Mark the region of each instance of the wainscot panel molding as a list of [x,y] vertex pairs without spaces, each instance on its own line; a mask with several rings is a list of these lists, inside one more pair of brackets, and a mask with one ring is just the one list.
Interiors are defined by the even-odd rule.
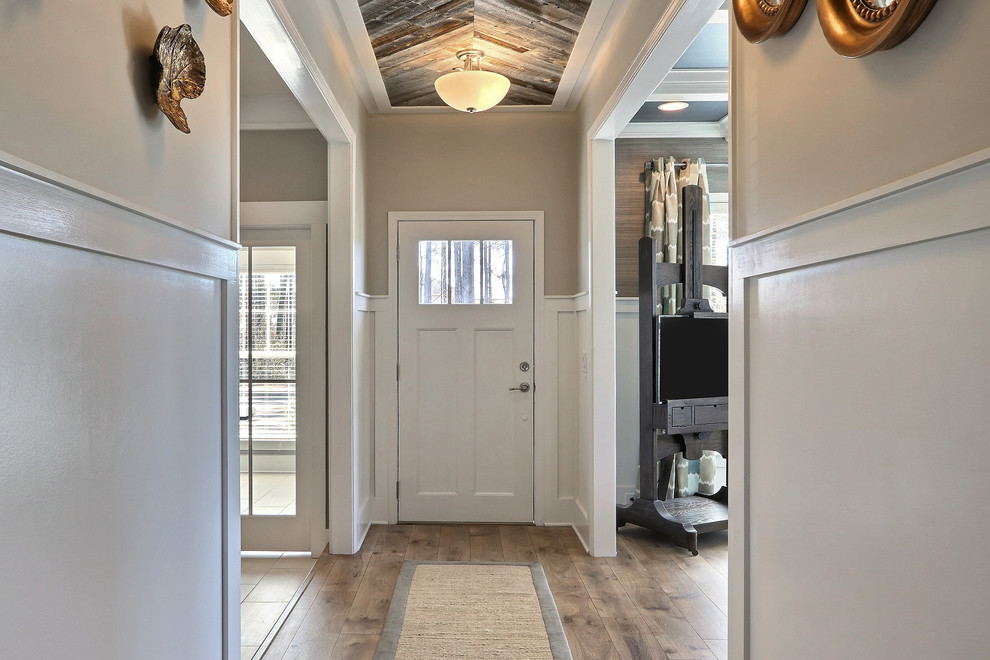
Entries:
[[398,407],[396,379],[396,328],[391,299],[386,295],[372,295],[356,293],[355,303],[359,318],[358,330],[363,336],[356,359],[362,399],[367,398],[368,403],[359,407],[359,440],[361,447],[362,466],[367,477],[367,485],[361,489],[367,493],[368,519],[374,524],[394,524],[397,520],[397,499],[392,495],[397,477],[397,463]]
[[[986,226],[986,214],[972,212],[972,208],[989,208],[985,205],[990,196],[984,185],[990,171],[990,149],[984,149],[798,217],[771,228],[730,241],[735,261],[731,265],[744,277],[769,272],[768,268],[778,269],[820,262],[979,229]],[[856,231],[857,241],[840,240],[850,231]],[[910,208],[914,218],[895,214]],[[816,223],[816,229],[799,233],[802,227]],[[917,202],[925,204],[925,215],[913,205]],[[790,245],[798,236],[802,237],[800,244]],[[983,207],[971,207],[972,203],[984,203]],[[864,231],[864,223],[869,223],[869,231]]]
[[[887,550],[903,535],[912,535],[918,520],[935,521],[940,538],[965,538],[968,548],[987,543],[985,530],[974,535],[972,521],[987,493],[984,485],[965,479],[954,484],[952,507],[902,486],[917,479],[951,483],[955,468],[941,468],[944,457],[961,456],[978,461],[988,416],[977,407],[960,416],[950,403],[936,411],[930,409],[931,399],[964,401],[973,396],[973,365],[987,364],[986,344],[973,339],[989,321],[984,290],[978,279],[964,282],[950,271],[973,273],[987,260],[990,198],[990,150],[982,150],[730,243],[730,374],[730,396],[738,403],[730,408],[730,608],[739,613],[730,620],[731,653],[738,658],[775,657],[766,603],[786,596],[775,583],[815,572],[797,559],[781,563],[767,538],[796,520],[795,509],[807,520],[823,485],[837,478],[818,479],[783,508],[768,504],[773,458],[782,430],[793,427],[794,420],[779,421],[768,413],[768,397],[782,392],[781,382],[801,359],[820,367],[826,354],[843,364],[868,348],[874,325],[889,333],[877,348],[884,366],[869,377],[892,388],[904,382],[905,392],[894,394],[875,387],[865,409],[835,408],[847,395],[827,385],[837,381],[837,374],[804,375],[801,390],[820,403],[811,404],[794,394],[799,413],[821,416],[823,405],[831,412],[830,426],[847,418],[866,423],[830,436],[839,455],[876,462],[877,442],[888,448],[895,474],[871,475],[891,499],[878,504],[894,515],[868,524],[851,516],[844,522],[829,519],[824,529],[845,529],[844,547],[829,550],[830,561],[856,564],[847,575],[871,575],[872,584],[856,588],[876,590],[896,579],[898,569],[860,566],[852,555],[869,556],[881,537]],[[923,557],[939,557],[938,585],[912,584],[914,598],[953,593],[953,585],[977,578],[980,562],[967,561],[967,551],[956,542],[947,547],[928,533],[918,533],[907,550],[896,550],[914,565]],[[947,631],[937,653],[970,658],[973,644],[987,643],[986,634],[958,635]],[[871,648],[899,649],[908,642],[892,639],[890,617],[877,618],[888,638],[862,640]],[[936,454],[927,458],[919,443],[938,419]],[[818,445],[810,441],[784,452],[805,465]],[[820,599],[834,603],[848,583],[837,579]],[[943,359],[956,337],[969,356],[963,360]],[[801,536],[794,536],[793,556],[805,552]],[[923,378],[951,382],[928,391]],[[907,515],[896,503],[916,494]],[[935,331],[939,315],[957,327]],[[804,617],[815,617],[817,605],[801,605]],[[954,283],[933,293],[925,283]],[[882,281],[850,280],[862,272]],[[866,481],[862,488],[877,497],[877,486]],[[813,305],[803,300],[807,289],[818,297]],[[913,349],[911,360],[891,358]],[[808,437],[823,434],[816,422]],[[903,430],[908,417],[916,430]],[[760,429],[772,429],[774,437],[765,437]],[[933,624],[925,630],[952,628]],[[826,345],[832,335],[839,346]]]
[[356,480],[358,536],[362,541],[369,531],[374,510],[376,456],[375,451],[377,408],[378,403],[375,396],[376,370],[377,313],[370,298],[355,294],[354,349],[354,373],[355,387],[354,410],[354,431],[357,441],[357,459]]
[[[133,203],[121,197],[47,169],[0,150],[0,189],[8,206],[4,215],[5,231],[44,240],[82,247],[89,241],[100,240],[105,244],[126,219],[142,218],[197,239],[230,249],[237,248],[236,243],[171,217]],[[133,248],[138,241],[120,241],[119,250],[127,245]],[[44,192],[43,202],[31,197]],[[144,245],[146,254],[155,251]]]
[[4,201],[0,230],[6,233],[98,252],[114,256],[222,279],[237,279],[237,244],[146,210],[136,209],[120,199],[49,172],[38,175],[21,164],[12,166],[6,155],[0,154],[0,196]]
[[638,298],[623,297],[616,299],[616,503],[628,503],[627,495],[638,493],[639,435],[639,393]]
[[[237,245],[70,180],[5,159],[0,165],[0,267],[6,287],[0,296],[0,326],[11,343],[0,374],[0,390],[8,393],[0,437],[0,474],[22,496],[32,498],[30,508],[0,507],[0,523],[8,533],[12,574],[0,576],[6,586],[30,595],[18,601],[19,615],[0,627],[14,656],[26,634],[33,654],[63,658],[82,646],[106,658],[123,649],[146,648],[152,657],[233,658],[238,654],[240,545],[237,397]],[[146,614],[157,620],[172,620],[186,632],[180,640],[139,624],[127,609],[140,592],[157,594]],[[117,577],[85,597],[91,608],[81,614],[78,599],[65,600],[64,593],[90,593],[93,579],[109,571]],[[110,640],[96,619],[122,621],[124,632]],[[23,515],[33,509],[54,512],[45,525]],[[29,631],[41,620],[61,631],[57,636]],[[30,457],[4,440],[31,441]],[[34,571],[32,561],[46,561],[46,570]],[[22,585],[16,570],[31,577]],[[148,572],[148,560],[163,570]]]
[[578,427],[578,379],[580,359],[578,341],[578,314],[587,307],[587,293],[573,296],[547,296],[543,299],[542,338],[538,335],[535,369],[538,376],[534,402],[536,427],[535,486],[537,523],[574,525],[576,515]]

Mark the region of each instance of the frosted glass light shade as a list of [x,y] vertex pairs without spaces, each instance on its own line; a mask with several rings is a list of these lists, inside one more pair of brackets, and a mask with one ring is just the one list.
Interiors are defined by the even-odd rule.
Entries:
[[487,110],[496,105],[504,98],[510,87],[509,79],[495,72],[474,70],[464,70],[446,74],[435,80],[435,88],[442,100],[448,105],[460,111],[471,113]]

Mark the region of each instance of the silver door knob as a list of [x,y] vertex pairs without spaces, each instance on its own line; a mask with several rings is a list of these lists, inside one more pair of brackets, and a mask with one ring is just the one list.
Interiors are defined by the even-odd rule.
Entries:
[[509,391],[516,391],[529,392],[531,385],[527,382],[523,382],[517,387],[509,388]]

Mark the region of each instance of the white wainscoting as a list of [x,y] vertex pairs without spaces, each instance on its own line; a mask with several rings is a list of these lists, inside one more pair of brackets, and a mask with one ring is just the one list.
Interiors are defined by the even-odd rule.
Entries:
[[[990,545],[990,521],[985,504],[990,493],[982,468],[990,461],[988,392],[990,388],[990,296],[985,283],[990,275],[990,149],[891,184],[731,244],[730,391],[734,403],[730,413],[730,563],[731,653],[738,658],[812,657],[822,652],[873,657],[981,657],[990,649],[990,634],[983,620],[990,603],[985,586],[990,577],[984,549]],[[781,614],[793,624],[781,630]]]
[[236,244],[134,209],[89,187],[0,166],[0,338],[0,480],[5,486],[0,503],[1,593],[13,595],[0,605],[0,635],[8,657],[74,657],[81,653],[100,658],[232,658],[238,656],[239,546],[237,412],[237,255]]
[[[575,296],[545,296],[542,303],[543,314],[536,324],[537,331],[533,369],[535,420],[534,459],[535,489],[535,523],[545,525],[571,525],[588,509],[577,500],[578,389],[580,368],[579,339],[580,314],[587,314],[587,294]],[[396,376],[396,328],[393,303],[390,297],[359,294],[355,298],[360,320],[356,329],[357,369],[359,379],[357,413],[361,447],[359,474],[367,476],[368,484],[362,480],[359,490],[361,498],[367,497],[371,521],[393,525],[398,519],[396,491],[398,434]]]
[[587,293],[574,296],[545,296],[543,308],[543,339],[538,338],[536,370],[539,377],[535,399],[536,441],[535,483],[536,505],[536,523],[574,526],[582,506],[578,498],[578,442],[579,382],[581,370],[579,336],[579,316],[587,313]]
[[[397,465],[397,396],[395,375],[396,343],[394,316],[389,296],[355,294],[356,322],[355,332],[356,430],[359,445],[358,462],[358,506],[362,513],[360,519],[378,523],[392,523],[396,522],[397,502],[394,497]],[[364,527],[360,535],[362,539],[368,531]]]
[[639,356],[638,333],[638,298],[616,298],[616,503],[628,503],[628,494],[635,496],[638,491],[639,441]]

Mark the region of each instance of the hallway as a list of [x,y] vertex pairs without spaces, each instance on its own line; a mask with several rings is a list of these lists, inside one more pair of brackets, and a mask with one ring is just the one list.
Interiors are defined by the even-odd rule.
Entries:
[[359,554],[351,556],[323,555],[317,563],[315,576],[264,657],[268,659],[373,658],[396,578],[404,559],[428,560],[542,562],[575,660],[592,658],[718,660],[727,659],[727,533],[717,532],[699,536],[699,556],[694,557],[651,532],[631,525],[618,531],[618,555],[614,558],[590,558],[570,528],[486,525],[401,525],[372,527]]

